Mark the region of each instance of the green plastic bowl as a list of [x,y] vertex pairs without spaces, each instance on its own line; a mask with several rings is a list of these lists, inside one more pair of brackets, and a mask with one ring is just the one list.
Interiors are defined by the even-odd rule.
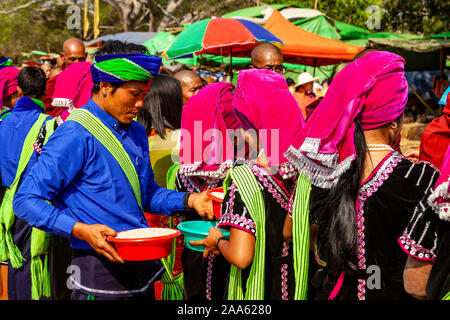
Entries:
[[[194,246],[190,244],[190,241],[202,240],[207,237],[210,227],[216,227],[218,223],[217,221],[204,221],[197,220],[193,221],[185,221],[177,225],[178,229],[183,232],[184,237],[186,246],[190,249],[196,251],[202,252],[205,250],[205,246]],[[220,229],[223,234],[226,238],[229,238],[230,232],[226,230]]]

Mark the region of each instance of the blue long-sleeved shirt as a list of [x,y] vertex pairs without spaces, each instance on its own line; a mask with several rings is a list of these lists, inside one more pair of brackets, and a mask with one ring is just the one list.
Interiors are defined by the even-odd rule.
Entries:
[[[11,111],[0,123],[0,173],[2,186],[6,187],[10,187],[15,178],[24,141],[34,123],[38,120],[40,114],[45,111],[29,97],[22,97],[16,102],[15,107]],[[34,151],[27,166],[22,175],[23,178],[28,173],[30,169],[37,160],[38,156],[39,155]]]
[[[131,229],[148,227],[145,217],[136,200],[131,187],[124,173],[115,159],[99,141],[81,125],[73,121],[65,121],[53,134],[45,145],[37,162],[23,181],[14,199],[13,206],[16,215],[35,227],[70,238],[71,246],[77,249],[91,249],[87,243],[70,236],[76,222],[88,224],[104,224],[118,232]],[[184,194],[159,187],[154,180],[154,174],[151,167],[147,136],[143,126],[133,121],[132,125],[122,125],[114,118],[103,110],[91,99],[84,108],[103,122],[120,141],[135,167],[140,183],[143,209],[150,213],[169,215],[173,212],[184,209],[183,202]],[[48,204],[45,200],[52,201],[55,206]]]

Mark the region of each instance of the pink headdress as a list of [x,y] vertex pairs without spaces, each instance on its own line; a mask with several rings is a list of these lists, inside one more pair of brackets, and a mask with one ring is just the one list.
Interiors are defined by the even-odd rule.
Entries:
[[434,208],[436,212],[442,220],[450,221],[450,146],[449,144],[443,163],[441,173],[437,181],[433,192],[430,196],[428,200],[429,204]]
[[239,126],[236,115],[231,103],[232,99],[234,86],[229,83],[213,83],[202,88],[197,94],[190,98],[183,108],[181,124],[180,165],[180,173],[187,175],[221,179],[225,177],[228,169],[233,165],[234,155],[234,150],[232,141],[230,135],[233,135]]
[[20,70],[18,68],[9,66],[1,69],[0,70],[0,107],[3,107],[3,102],[5,98],[16,92],[17,92],[17,88],[18,84],[17,77]]
[[312,183],[323,188],[330,188],[335,184],[342,173],[349,169],[351,162],[356,158],[354,141],[355,119],[359,117],[363,130],[367,130],[380,127],[396,119],[403,113],[408,97],[408,85],[404,73],[404,59],[393,53],[381,51],[376,51],[367,54],[357,60],[350,63],[338,73],[332,82],[325,96],[311,116],[296,141],[285,154],[295,165],[299,171],[307,175]]
[[90,70],[91,62],[76,62],[65,69],[58,75],[53,96],[52,106],[65,108],[60,117],[61,122],[66,120],[71,111],[75,108],[80,108],[88,102],[92,94],[91,92],[93,85]]
[[[288,161],[283,155],[288,149],[293,142],[297,134],[302,131],[304,125],[304,121],[299,107],[295,99],[289,91],[285,78],[280,74],[264,69],[250,69],[248,70],[243,70],[239,73],[233,104],[235,108],[242,126],[246,131],[254,129],[257,133],[271,167],[279,166],[283,164],[287,165]],[[283,171],[285,166],[280,166]],[[284,175],[284,171],[280,174]]]

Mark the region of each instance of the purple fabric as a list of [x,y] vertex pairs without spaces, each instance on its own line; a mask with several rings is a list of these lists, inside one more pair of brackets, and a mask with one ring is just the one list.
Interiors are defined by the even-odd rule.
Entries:
[[18,87],[17,77],[20,70],[18,68],[8,66],[10,67],[5,67],[0,70],[0,109],[3,105],[3,102],[5,98],[16,92],[17,92],[17,85]]
[[64,109],[61,115],[61,119],[64,121],[69,115],[71,110],[75,108],[79,108],[87,104],[92,94],[91,92],[93,85],[90,69],[91,63],[89,62],[77,62],[64,69],[58,76],[55,86],[52,105],[55,107],[63,107]]
[[236,115],[231,103],[232,99],[234,86],[229,83],[213,83],[202,88],[197,94],[190,98],[183,108],[181,126],[180,165],[192,164],[202,162],[202,164],[199,170],[204,171],[215,171],[225,160],[233,160],[234,151],[232,141],[228,138],[227,129],[233,131],[237,130],[239,126]]
[[[362,128],[366,130],[377,128],[387,124],[401,116],[405,108],[408,97],[408,84],[404,74],[404,59],[393,53],[381,51],[375,51],[367,54],[357,60],[350,63],[339,72],[332,82],[325,96],[309,119],[303,130],[296,138],[293,147],[298,149],[294,161],[299,169],[308,175],[320,179],[327,184],[337,181],[338,176],[349,167],[350,163],[355,157],[354,134],[355,127],[354,122],[357,117],[361,120]],[[287,154],[288,158],[292,158],[292,154]]]
[[286,80],[283,75],[264,69],[250,69],[240,71],[237,82],[233,104],[243,128],[246,130],[253,129],[257,131],[260,140],[264,148],[270,166],[276,166],[287,161],[283,154],[289,147],[298,133],[301,132],[304,125],[304,120],[302,116],[301,111],[294,97],[289,91]]

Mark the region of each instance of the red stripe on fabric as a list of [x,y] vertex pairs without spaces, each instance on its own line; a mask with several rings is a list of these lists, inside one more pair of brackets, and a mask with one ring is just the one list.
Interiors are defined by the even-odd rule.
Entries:
[[217,18],[211,20],[207,26],[202,46],[204,50],[205,49],[215,48],[223,46],[229,46],[245,44],[255,43],[255,38],[253,34],[242,24],[238,21],[230,18]]
[[360,185],[360,187],[364,186],[367,182],[369,182],[378,171],[380,169],[384,162],[386,162],[391,156],[394,151],[390,151],[385,157],[376,167],[371,173],[368,178],[365,179]]

